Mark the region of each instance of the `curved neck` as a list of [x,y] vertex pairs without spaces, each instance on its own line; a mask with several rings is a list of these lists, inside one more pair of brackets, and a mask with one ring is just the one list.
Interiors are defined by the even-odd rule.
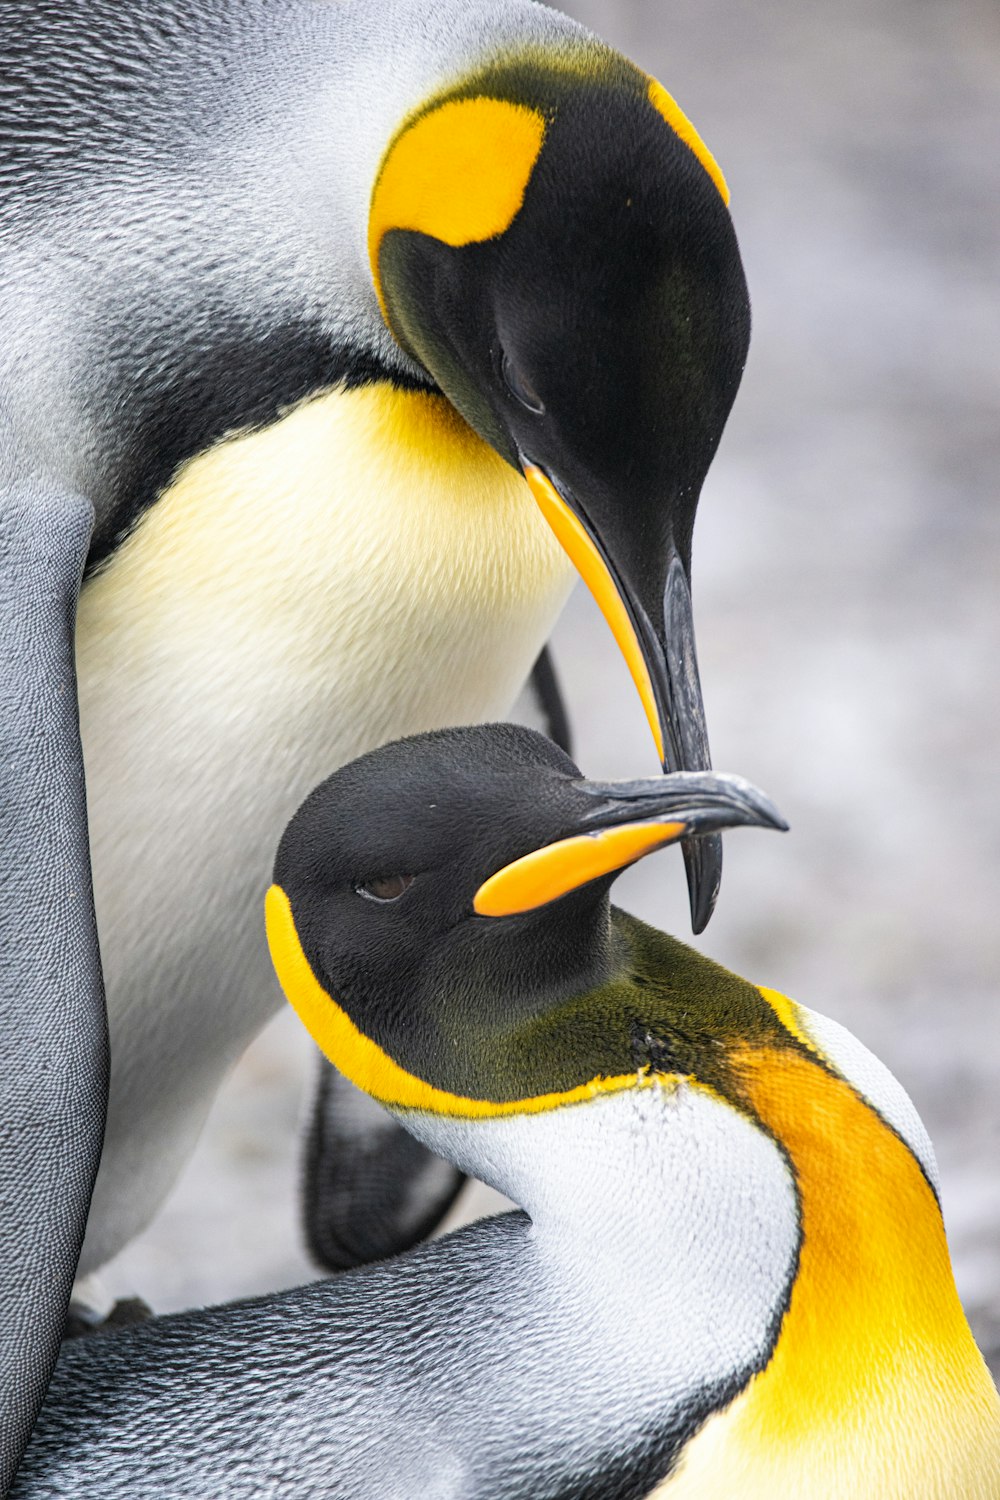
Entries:
[[1000,1473],[1000,1406],[957,1297],[938,1202],[912,1152],[850,1085],[801,1053],[763,1049],[744,1050],[737,1063],[752,1109],[787,1154],[798,1191],[801,1239],[794,1286],[772,1357],[732,1407],[718,1414],[694,1440],[678,1473],[656,1492],[675,1500],[738,1493],[747,1500],[794,1492],[825,1500],[851,1493],[893,1500],[919,1495],[993,1496],[988,1476]]
[[593,1387],[593,1370],[600,1368],[601,1402],[633,1423],[640,1412],[646,1432],[687,1436],[711,1411],[739,1390],[768,1354],[786,1298],[796,1247],[796,1198],[783,1156],[758,1126],[711,1091],[685,1079],[641,1077],[634,1086],[539,1114],[475,1120],[406,1113],[406,1127],[453,1161],[514,1198],[532,1217],[531,1245],[541,1290],[532,1300],[533,1338],[558,1339],[568,1365]]

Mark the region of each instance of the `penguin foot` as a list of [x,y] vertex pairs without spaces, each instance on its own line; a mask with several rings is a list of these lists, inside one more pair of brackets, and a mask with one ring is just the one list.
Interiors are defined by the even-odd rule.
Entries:
[[420,1144],[373,1102],[334,1070],[323,1060],[306,1147],[303,1189],[303,1223],[309,1251],[319,1265],[329,1271],[341,1271],[404,1252],[425,1239],[437,1228],[455,1201],[465,1181],[464,1174]]
[[154,1317],[153,1310],[142,1298],[133,1297],[117,1300],[105,1315],[83,1302],[71,1301],[67,1314],[63,1336],[64,1340],[94,1334],[110,1333]]

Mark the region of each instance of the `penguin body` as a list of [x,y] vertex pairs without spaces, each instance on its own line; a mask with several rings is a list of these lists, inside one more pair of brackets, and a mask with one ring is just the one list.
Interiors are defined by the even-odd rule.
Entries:
[[[262,807],[281,822],[327,765],[412,728],[490,716],[511,704],[571,585],[570,567],[512,470],[481,444],[440,397],[367,388],[309,402],[285,421],[300,430],[289,448],[274,427],[196,460],[83,592],[78,625],[81,719],[87,761],[96,903],[104,950],[113,1060],[113,1085],[105,1147],[80,1272],[97,1268],[149,1221],[193,1143],[220,1078],[272,1013],[279,999],[260,934],[257,904],[269,857],[258,826]],[[194,822],[201,845],[197,880],[177,879]],[[442,525],[457,539],[436,568],[428,566]],[[400,550],[381,555],[371,533],[376,519],[380,533],[397,537]],[[295,508],[295,527],[274,529],[275,506]],[[442,425],[457,429],[452,449],[431,447]],[[328,555],[330,511],[337,507],[336,568]],[[185,816],[164,829],[164,807],[185,808]],[[253,678],[247,683],[244,662],[252,641]],[[129,879],[120,878],[127,847]]]
[[[56,1349],[100,1150],[107,1053],[98,928],[112,1044],[109,1116],[81,1268],[98,1267],[148,1221],[184,1159],[223,1072],[279,1001],[250,917],[276,832],[310,782],[331,764],[406,731],[505,712],[544,642],[572,580],[566,552],[598,596],[636,679],[664,765],[708,765],[689,594],[691,532],[699,491],[742,375],[749,307],[723,180],[708,151],[662,88],[568,19],[532,3],[328,4],[323,0],[46,3],[13,6],[0,40],[5,102],[0,129],[0,550],[6,615],[24,621],[0,657],[6,852],[20,883],[0,919],[4,942],[23,956],[3,984],[9,1043],[0,1180],[15,1185],[9,1265],[0,1269],[0,1418],[13,1422],[0,1473],[9,1476]],[[685,846],[695,923],[707,921],[720,877],[717,843]]]
[[560,752],[529,731],[494,726],[422,737],[382,749],[337,773],[305,802],[283,838],[268,899],[268,936],[282,987],[330,1058],[429,1147],[513,1197],[526,1211],[479,1223],[396,1259],[272,1298],[164,1319],[65,1347],[16,1492],[19,1497],[285,1494],[571,1500],[735,1495],[872,1500],[995,1500],[1000,1491],[1000,1403],[957,1300],[940,1213],[933,1151],[911,1102],[887,1070],[839,1026],[732,974],[608,904],[609,887],[622,867],[656,846],[741,822],[782,826],[764,798],[733,778],[685,775],[635,783],[589,784]]
[[[649,1095],[602,1099],[532,1120],[530,1130],[509,1120],[476,1123],[477,1144],[454,1155],[464,1166],[490,1151],[506,1163],[546,1151],[570,1175],[551,1203],[551,1226],[515,1214],[480,1223],[390,1261],[259,1302],[159,1319],[129,1331],[70,1341],[64,1348],[14,1495],[22,1500],[53,1496],[164,1497],[336,1496],[338,1500],[379,1500],[428,1493],[437,1497],[637,1497],[650,1493],[679,1432],[708,1413],[721,1390],[759,1358],[784,1281],[777,1264],[792,1242],[795,1206],[776,1161],[748,1132],[730,1137],[700,1099],[683,1108],[691,1134],[706,1131],[756,1181],[770,1168],[783,1219],[761,1236],[748,1195],[735,1193],[730,1207],[743,1209],[718,1247],[686,1216],[668,1215],[667,1169],[678,1168],[685,1190],[695,1187],[707,1163],[693,1154],[690,1134],[646,1176],[636,1170],[644,1138],[662,1130],[662,1103]],[[674,1303],[681,1277],[698,1287],[696,1257],[731,1252],[732,1291],[741,1301],[741,1325],[724,1348],[704,1339],[705,1296]],[[594,1219],[578,1238],[572,1232],[583,1172],[602,1169]],[[764,1249],[776,1269],[766,1293],[753,1260]],[[604,1171],[613,1164],[629,1181],[615,1192]],[[664,1283],[664,1256],[675,1262],[673,1293]],[[664,1194],[650,1213],[645,1189]],[[605,1148],[616,1137],[621,1148],[617,1163]]]

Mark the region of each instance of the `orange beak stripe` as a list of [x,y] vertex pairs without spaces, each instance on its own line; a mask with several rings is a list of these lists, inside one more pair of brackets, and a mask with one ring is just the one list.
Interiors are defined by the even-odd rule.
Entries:
[[598,877],[623,868],[656,849],[682,838],[687,831],[684,822],[641,822],[570,837],[532,852],[506,866],[486,880],[474,896],[474,910],[481,916],[496,917],[518,914],[543,906]]
[[583,524],[562,498],[544,472],[533,464],[524,468],[526,479],[545,518],[586,584],[602,612],[624,657],[638,692],[655,741],[661,765],[664,760],[664,744],[650,675],[627,610],[606,564]]

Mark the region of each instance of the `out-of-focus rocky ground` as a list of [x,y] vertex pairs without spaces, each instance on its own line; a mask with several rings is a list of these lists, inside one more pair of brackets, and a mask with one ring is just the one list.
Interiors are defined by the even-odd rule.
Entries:
[[[731,835],[720,910],[698,946],[732,967],[843,1021],[887,1061],[913,1095],[937,1147],[959,1286],[983,1346],[1000,1353],[1000,614],[1000,297],[1000,15],[990,0],[841,0],[837,5],[788,0],[640,0],[578,4],[573,10],[660,78],[694,118],[727,173],[754,303],[755,333],[746,379],[704,496],[695,542],[695,600],[702,670],[716,765],[746,774],[771,792],[793,825],[790,836]],[[292,1284],[313,1275],[296,1236],[297,1140],[312,1049],[288,1013],[253,1045],[219,1099],[197,1154],[157,1222],[107,1273],[113,1292],[141,1291],[160,1310]],[[556,632],[555,649],[576,729],[578,760],[592,776],[651,773],[654,759],[635,696],[603,621],[579,590]],[[618,902],[682,935],[688,930],[680,857],[672,850],[637,867],[618,886]],[[492,1206],[483,1189],[464,1204],[466,1213]]]

